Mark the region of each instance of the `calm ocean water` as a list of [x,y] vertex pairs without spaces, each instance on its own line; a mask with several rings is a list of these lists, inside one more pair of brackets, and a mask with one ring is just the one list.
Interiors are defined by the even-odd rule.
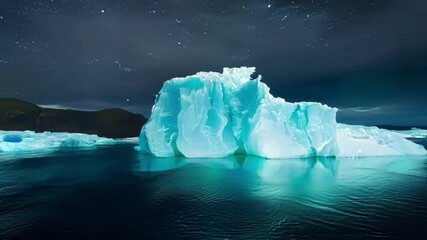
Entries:
[[[336,159],[331,158],[267,160],[261,158],[240,156],[221,159],[189,159],[177,158],[157,159],[137,153],[131,144],[121,144],[91,150],[65,151],[41,155],[26,155],[17,160],[5,155],[0,155],[0,239],[53,239],[57,240],[74,239],[305,239],[368,239],[372,238],[403,239],[423,239],[427,221],[427,157]],[[418,140],[426,146],[427,140]]]

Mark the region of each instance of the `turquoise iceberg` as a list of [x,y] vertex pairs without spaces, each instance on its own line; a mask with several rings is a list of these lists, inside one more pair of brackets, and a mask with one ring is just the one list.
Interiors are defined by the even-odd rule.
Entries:
[[337,124],[336,119],[337,108],[332,108],[320,103],[309,102],[291,103],[271,95],[268,86],[261,81],[261,76],[251,80],[251,75],[255,72],[255,68],[243,67],[239,68],[224,68],[223,73],[211,72],[200,72],[194,75],[181,78],[174,78],[165,82],[152,109],[152,114],[147,124],[142,128],[139,140],[140,144],[140,150],[158,157],[168,157],[182,155],[189,158],[224,157],[235,154],[254,155],[267,158],[295,158],[317,156],[325,157],[334,156],[383,156],[406,155],[423,155],[427,153],[423,147],[406,139],[400,134],[374,127],[354,126]]

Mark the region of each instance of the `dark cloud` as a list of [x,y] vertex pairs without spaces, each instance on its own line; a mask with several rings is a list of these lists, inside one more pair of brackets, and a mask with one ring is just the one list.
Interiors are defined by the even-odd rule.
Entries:
[[203,70],[221,71],[222,67],[255,66],[276,95],[291,101],[319,101],[344,109],[339,114],[340,119],[347,122],[401,124],[424,124],[427,119],[427,113],[424,109],[427,98],[424,92],[427,73],[427,29],[422,26],[426,21],[427,2],[423,1],[362,0],[286,1],[211,1],[187,0],[151,1],[41,0],[5,0],[0,3],[0,59],[1,97],[20,97],[42,104],[91,109],[110,107],[123,107],[133,111],[148,114],[156,94],[165,80],[177,76],[183,76]]

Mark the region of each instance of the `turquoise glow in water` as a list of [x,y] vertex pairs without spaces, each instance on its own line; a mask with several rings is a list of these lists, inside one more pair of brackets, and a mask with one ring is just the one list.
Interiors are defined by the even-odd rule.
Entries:
[[49,152],[19,156],[2,154],[0,164],[0,239],[130,239],[141,238],[172,239],[181,238],[278,239],[299,238],[328,239],[353,239],[382,237],[393,238],[423,238],[424,225],[427,221],[427,157],[342,158],[319,158],[268,160],[251,156],[236,156],[220,159],[156,158],[134,152],[132,144],[121,144],[90,150]]

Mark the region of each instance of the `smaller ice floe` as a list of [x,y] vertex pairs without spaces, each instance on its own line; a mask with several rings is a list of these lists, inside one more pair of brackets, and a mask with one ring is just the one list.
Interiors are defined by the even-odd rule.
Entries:
[[397,130],[393,131],[401,135],[405,138],[427,138],[427,130],[425,129],[413,128],[410,130]]
[[99,137],[96,135],[92,135],[77,133],[55,133],[49,132],[37,133],[33,131],[0,131],[0,152],[20,152],[31,151],[52,150],[68,148],[73,148],[92,147],[100,145],[111,144],[115,143],[115,140],[107,138]]
[[373,156],[411,156],[426,155],[427,151],[424,147],[406,139],[402,135],[395,132],[375,127],[371,127],[356,125],[337,124],[337,144],[339,152],[336,156],[341,157],[350,157]]
[[139,137],[130,137],[128,138],[124,138],[116,139],[114,140],[118,143],[124,143],[139,144]]

